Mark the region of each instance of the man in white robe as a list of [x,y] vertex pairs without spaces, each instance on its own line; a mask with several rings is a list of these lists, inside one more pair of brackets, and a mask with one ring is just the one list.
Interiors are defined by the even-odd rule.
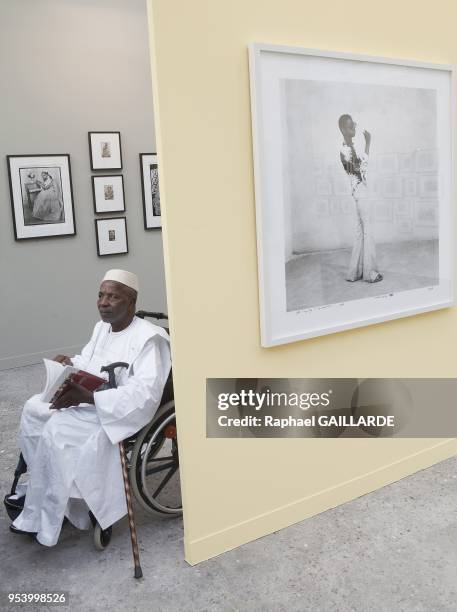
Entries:
[[26,402],[22,414],[20,428],[20,446],[28,468],[28,479],[23,510],[10,527],[13,532],[35,534],[39,543],[48,546],[55,545],[65,516],[77,527],[85,530],[90,526],[89,509],[104,530],[127,513],[118,443],[137,432],[150,421],[159,406],[171,366],[168,334],[162,328],[134,316],[139,281],[134,274],[120,270],[111,270],[105,276],[101,284],[97,305],[102,320],[96,324],[91,338],[80,354],[72,358],[60,355],[55,359],[101,377],[100,368],[114,362],[123,361],[129,364],[128,369],[117,370],[116,380],[118,388],[90,392],[73,382],[63,397],[52,405],[41,400],[41,395],[35,395]]

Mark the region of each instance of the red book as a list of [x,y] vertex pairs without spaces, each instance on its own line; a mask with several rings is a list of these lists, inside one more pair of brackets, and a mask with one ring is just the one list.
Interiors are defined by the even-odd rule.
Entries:
[[68,376],[52,398],[51,405],[55,403],[68,389],[67,381],[71,380],[73,382],[92,392],[94,391],[107,382],[105,379],[82,370],[78,370]]

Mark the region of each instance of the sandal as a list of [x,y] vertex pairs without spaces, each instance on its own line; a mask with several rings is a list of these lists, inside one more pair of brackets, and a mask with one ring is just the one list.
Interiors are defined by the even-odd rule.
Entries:
[[383,275],[380,273],[378,273],[376,277],[372,280],[367,281],[371,283],[379,282],[383,280]]

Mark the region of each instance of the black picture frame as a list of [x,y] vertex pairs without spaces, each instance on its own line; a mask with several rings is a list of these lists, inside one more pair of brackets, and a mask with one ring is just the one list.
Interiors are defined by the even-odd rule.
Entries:
[[[6,155],[14,236],[16,241],[76,236],[76,225],[70,154],[50,154],[36,153],[34,154]],[[58,179],[56,186],[52,188],[56,195],[55,201],[60,200],[61,210],[60,219],[47,219],[32,215],[35,201],[40,192],[40,180],[35,178],[23,183],[25,171],[29,171],[28,178],[35,171],[40,172],[46,172],[53,183]],[[48,216],[56,215],[57,211],[48,211]],[[34,189],[30,188],[34,182]]]
[[[103,175],[95,175],[91,176],[92,191],[94,212],[95,214],[100,215],[110,214],[114,212],[126,212],[125,197],[125,192],[123,176],[122,174],[111,174],[107,175],[105,174]],[[122,200],[123,208],[114,208],[107,210],[97,210],[97,205],[96,182],[100,180],[107,179],[112,179],[116,178],[121,178],[122,196]]]
[[[152,192],[150,194],[150,177],[146,178],[146,170],[147,166],[155,165],[158,166],[157,152],[150,153],[139,153],[140,172],[140,176],[142,192],[143,214],[144,226],[145,230],[154,230],[161,229],[161,215],[154,215],[153,211]],[[160,185],[159,188],[159,208],[160,206]],[[149,157],[151,159],[145,159]]]
[[[95,227],[95,231],[97,248],[97,252],[99,257],[122,255],[127,254],[129,251],[128,243],[127,220],[125,216],[116,216],[118,217],[113,217],[98,219],[94,219]],[[100,241],[99,230],[99,226],[106,223],[119,220],[123,220],[123,229],[125,233],[125,250],[113,252],[102,252],[102,246]]]
[[[122,170],[123,166],[122,157],[122,150],[121,135],[119,131],[88,131],[88,138],[91,170],[95,171],[118,170]],[[116,136],[118,139],[118,150],[119,163],[115,163],[114,165],[103,164],[99,161],[103,157],[94,155],[94,141],[91,137],[96,135]]]

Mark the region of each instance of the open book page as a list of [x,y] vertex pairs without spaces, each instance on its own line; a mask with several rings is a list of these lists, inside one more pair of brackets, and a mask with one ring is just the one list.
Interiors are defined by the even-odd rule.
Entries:
[[78,371],[78,369],[72,366],[59,363],[48,359],[43,359],[46,370],[46,383],[44,389],[41,394],[41,400],[44,402],[50,402],[58,389],[69,376],[71,374]]

